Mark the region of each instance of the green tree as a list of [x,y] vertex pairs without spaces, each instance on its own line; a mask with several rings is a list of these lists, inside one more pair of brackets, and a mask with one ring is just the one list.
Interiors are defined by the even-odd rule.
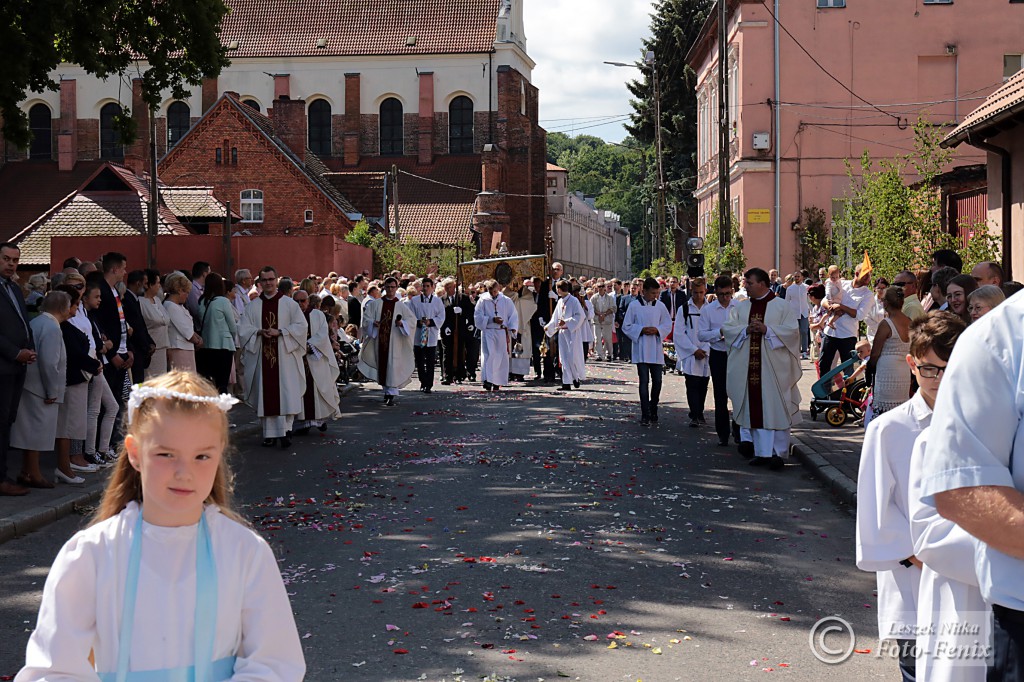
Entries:
[[[643,50],[655,53],[659,80],[661,121],[657,122],[662,131],[664,170],[670,203],[678,205],[690,212],[696,207],[692,194],[696,184],[697,122],[696,75],[685,62],[685,57],[696,40],[712,6],[711,0],[656,0],[650,27],[651,36],[643,41]],[[635,111],[627,130],[644,145],[653,145],[655,138],[655,115],[652,72],[645,65],[637,64],[643,67],[642,79],[626,84],[634,98],[631,104]],[[647,183],[653,185],[653,172]]]
[[815,206],[809,206],[803,210],[800,223],[800,229],[797,234],[797,240],[799,251],[799,268],[814,271],[830,259],[830,232],[827,224],[825,211]]
[[372,248],[374,235],[369,225],[366,220],[359,220],[345,236],[345,241],[351,243],[366,247]]
[[739,231],[739,221],[735,214],[730,212],[730,224],[731,238],[724,248],[720,246],[720,227],[719,208],[717,204],[711,215],[705,237],[705,243],[703,251],[705,258],[705,271],[709,278],[727,270],[737,274],[742,274],[746,268],[746,258],[743,248],[743,238]]
[[[28,145],[31,138],[26,114],[18,107],[30,91],[56,90],[58,86],[52,74],[61,63],[74,63],[99,78],[116,77],[124,82],[127,92],[131,92],[130,76],[142,78],[143,98],[148,105],[155,106],[161,101],[161,91],[171,90],[175,98],[186,98],[186,87],[200,84],[203,77],[216,75],[229,63],[219,37],[220,22],[229,9],[223,0],[4,0],[0,5],[0,61],[4,66],[0,75],[0,113],[3,119],[3,134],[8,141],[22,148]],[[130,141],[133,135],[128,115],[123,115],[120,124],[123,139]]]

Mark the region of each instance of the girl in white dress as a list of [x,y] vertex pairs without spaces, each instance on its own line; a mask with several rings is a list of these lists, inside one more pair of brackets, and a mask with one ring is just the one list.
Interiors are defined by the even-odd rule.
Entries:
[[27,647],[26,664],[15,679],[19,682],[50,680],[121,682],[191,680],[198,682],[222,682],[227,680],[296,681],[304,678],[305,664],[290,605],[272,550],[264,540],[244,524],[230,506],[232,476],[224,455],[228,440],[227,412],[236,399],[218,393],[207,381],[191,373],[173,371],[134,387],[126,408],[127,432],[123,449],[92,526],[74,535],[60,551],[46,580],[37,624]]

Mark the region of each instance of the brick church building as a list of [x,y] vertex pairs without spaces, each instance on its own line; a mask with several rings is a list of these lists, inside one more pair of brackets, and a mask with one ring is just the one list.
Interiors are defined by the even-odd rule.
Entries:
[[[180,101],[167,96],[154,113],[160,180],[177,185],[212,186],[215,198],[243,217],[234,229],[244,235],[345,234],[357,220],[366,219],[391,233],[429,246],[474,241],[483,254],[504,240],[512,251],[542,253],[545,249],[545,132],[538,124],[538,90],[529,82],[534,64],[526,50],[521,0],[228,0],[231,11],[224,19],[220,35],[232,63],[216,78],[207,79]],[[73,65],[61,65],[59,92],[32,93],[21,105],[29,117],[35,140],[27,151],[0,142],[0,200],[7,198],[28,166],[42,190],[21,211],[30,223],[67,194],[60,194],[79,165],[100,160],[119,162],[139,171],[148,168],[151,124],[137,88],[128,93],[116,79],[99,80]],[[140,135],[131,146],[122,145],[112,122],[123,106],[130,107]],[[0,231],[16,234],[26,225],[11,224]]]

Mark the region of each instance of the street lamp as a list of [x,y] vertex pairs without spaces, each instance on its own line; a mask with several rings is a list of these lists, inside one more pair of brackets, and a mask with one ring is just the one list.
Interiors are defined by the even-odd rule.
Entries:
[[654,236],[652,247],[652,261],[662,255],[663,250],[662,245],[665,238],[665,221],[666,205],[661,126],[660,87],[656,58],[654,51],[646,51],[643,65],[609,61],[604,61],[605,64],[620,67],[636,68],[650,71],[652,75],[653,87],[655,136],[657,177],[656,189],[657,193],[657,212],[655,217]]

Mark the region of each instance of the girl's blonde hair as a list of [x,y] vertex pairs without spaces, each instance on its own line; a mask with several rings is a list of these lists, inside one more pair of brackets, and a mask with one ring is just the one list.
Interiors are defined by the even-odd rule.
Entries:
[[[189,415],[206,416],[218,419],[221,425],[225,446],[210,494],[204,502],[216,504],[225,515],[240,523],[246,523],[232,508],[234,480],[228,461],[229,431],[227,413],[213,404],[170,398],[151,398],[143,401],[133,413],[125,435],[131,435],[137,438],[144,434],[158,411],[169,410]],[[92,522],[94,524],[116,516],[132,501],[143,503],[143,495],[140,472],[133,467],[122,444],[117,462]],[[190,372],[174,370],[144,382],[141,386],[161,388],[202,397],[215,397],[219,395],[217,389],[208,380]]]

